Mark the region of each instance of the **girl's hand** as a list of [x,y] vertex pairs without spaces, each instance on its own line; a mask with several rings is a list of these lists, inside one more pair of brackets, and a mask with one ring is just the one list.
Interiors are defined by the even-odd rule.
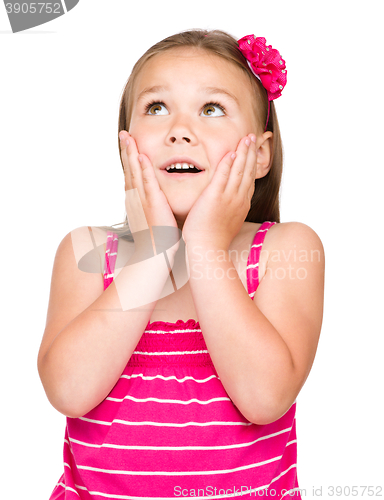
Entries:
[[149,228],[153,239],[152,226],[163,226],[156,233],[156,254],[170,249],[177,252],[180,237],[177,223],[170,206],[164,193],[161,189],[155,175],[153,166],[147,156],[138,152],[136,141],[125,131],[119,132],[121,157],[124,168],[126,198],[125,203],[128,222],[136,244],[139,246],[148,242],[148,234],[145,230]]
[[228,250],[233,239],[240,230],[249,211],[254,190],[254,183],[256,175],[256,138],[255,134],[249,134],[240,141],[236,151],[236,158],[232,160],[233,151],[228,152],[220,162],[209,185],[204,190],[191,209],[187,217],[182,230],[183,238],[187,245],[192,243],[218,249]]

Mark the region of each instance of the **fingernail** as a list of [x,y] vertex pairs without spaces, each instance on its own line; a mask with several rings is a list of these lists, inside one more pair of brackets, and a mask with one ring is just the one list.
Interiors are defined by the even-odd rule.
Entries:
[[247,139],[246,138],[245,143],[248,147],[250,145],[250,141],[251,140]]
[[234,160],[236,157],[236,153],[232,153],[231,155],[231,159]]
[[253,134],[251,138],[252,142],[256,143],[256,136],[253,136]]

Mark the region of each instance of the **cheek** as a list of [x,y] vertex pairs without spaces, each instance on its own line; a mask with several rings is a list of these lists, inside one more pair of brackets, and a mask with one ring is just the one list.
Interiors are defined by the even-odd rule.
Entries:
[[248,134],[242,125],[243,124],[231,123],[229,127],[228,125],[217,138],[216,142],[219,147],[221,152],[223,153],[222,156],[226,153],[230,151],[236,151],[238,145],[242,137]]
[[129,132],[132,136],[135,139],[138,151],[142,153],[147,155],[150,159],[152,154],[153,155],[157,148],[156,144],[156,136],[149,131],[148,128],[136,126],[131,126]]
[[224,157],[227,154],[231,151],[236,151],[240,138],[237,138],[236,134],[229,134],[225,136],[222,136],[217,140],[215,144],[213,144],[211,149],[212,153],[212,159],[214,160],[212,164],[216,166]]

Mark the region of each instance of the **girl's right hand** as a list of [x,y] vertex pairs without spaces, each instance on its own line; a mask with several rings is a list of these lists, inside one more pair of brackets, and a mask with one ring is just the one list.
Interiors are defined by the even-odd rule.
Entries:
[[[178,228],[176,220],[167,199],[156,178],[152,164],[147,156],[138,152],[136,141],[125,131],[119,131],[121,157],[124,169],[126,198],[125,203],[129,226],[136,245],[140,246],[143,243],[148,242],[149,233],[146,231],[149,227],[153,245],[154,239],[152,226],[163,226],[156,231],[156,254],[168,250],[177,251],[181,232]],[[143,160],[139,162],[139,156]]]

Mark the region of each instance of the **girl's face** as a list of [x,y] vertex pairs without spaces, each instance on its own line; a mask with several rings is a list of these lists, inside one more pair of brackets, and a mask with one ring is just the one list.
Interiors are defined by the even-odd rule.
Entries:
[[[128,131],[136,141],[139,153],[147,155],[151,162],[160,187],[164,193],[180,227],[197,199],[210,182],[220,161],[230,150],[235,151],[241,139],[252,132],[257,136],[261,135],[260,127],[256,122],[252,104],[254,97],[250,83],[239,67],[215,55],[198,49],[184,48],[170,50],[152,57],[144,66],[135,82],[130,126]],[[182,177],[183,174],[175,176],[160,168],[165,164],[174,163],[174,157],[186,157],[191,160],[186,163],[195,163],[205,169],[203,173]]]

